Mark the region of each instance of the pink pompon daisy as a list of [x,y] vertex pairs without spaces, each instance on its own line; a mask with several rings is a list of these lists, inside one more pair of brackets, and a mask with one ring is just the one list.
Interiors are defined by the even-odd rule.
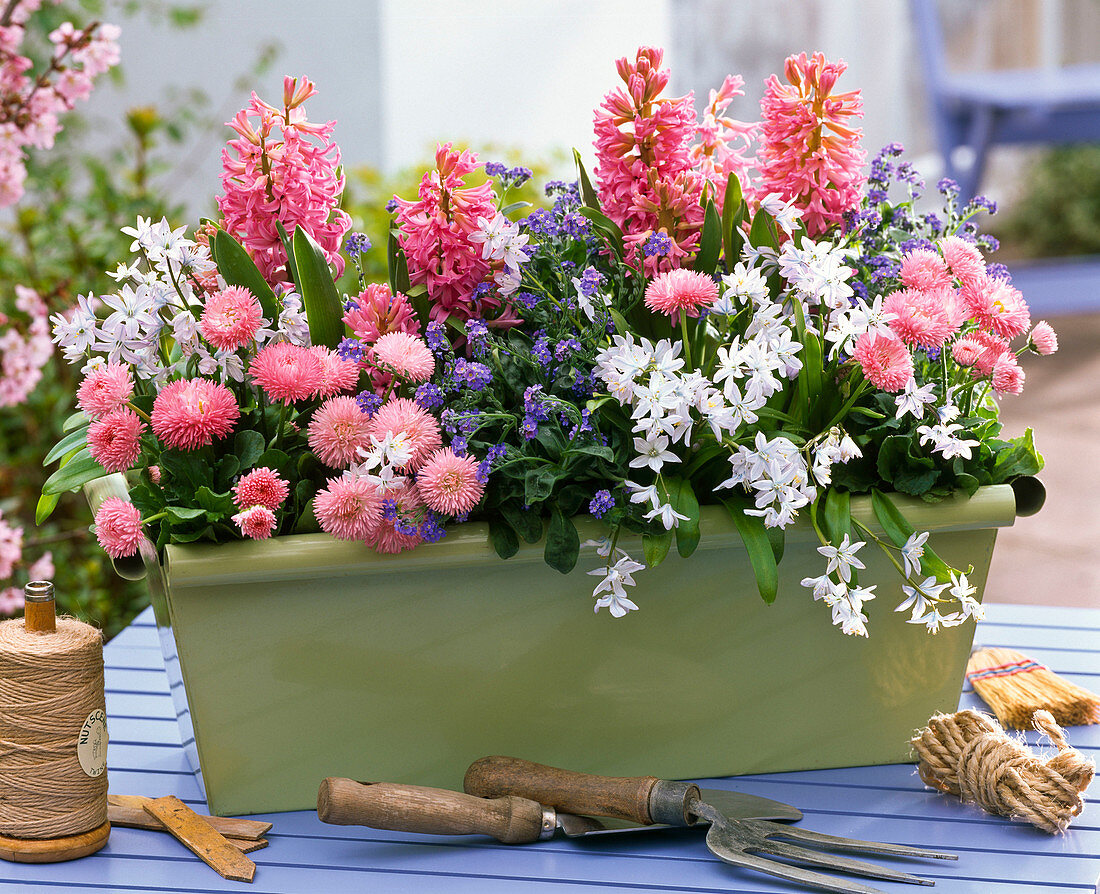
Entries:
[[382,498],[377,486],[366,477],[347,474],[342,477],[330,479],[326,488],[318,492],[314,500],[314,512],[321,529],[338,539],[352,541],[366,541],[382,520],[381,512]]
[[1057,351],[1058,343],[1056,334],[1050,324],[1045,321],[1041,321],[1034,326],[1030,336],[1030,346],[1038,353],[1042,355],[1050,355]]
[[233,286],[207,297],[200,321],[200,330],[205,340],[218,350],[234,350],[252,341],[263,322],[260,302],[248,289],[238,286]]
[[428,457],[442,446],[442,438],[438,422],[433,416],[411,400],[406,398],[396,398],[389,401],[376,411],[370,421],[369,434],[381,441],[387,434],[396,435],[403,432],[408,439],[413,454],[407,467],[411,470],[417,469]]
[[423,501],[416,487],[407,483],[387,490],[383,498],[393,503],[396,509],[394,516],[387,518],[384,513],[377,525],[368,533],[367,542],[375,551],[390,554],[398,553],[413,548],[423,541],[419,533],[402,533],[397,530],[398,519],[414,520],[423,505]]
[[290,403],[312,397],[319,392],[323,381],[323,369],[321,359],[308,348],[283,342],[267,345],[259,351],[249,367],[250,375],[271,400]]
[[913,376],[913,364],[909,351],[899,339],[872,331],[859,336],[853,351],[853,357],[860,365],[865,377],[881,390],[893,393],[901,391]]
[[153,483],[159,485],[161,482],[161,471],[159,465],[149,465],[147,469],[150,479]]
[[108,497],[100,506],[95,516],[96,536],[102,548],[113,558],[121,558],[134,555],[138,552],[142,538],[140,513],[132,503],[117,497]]
[[276,516],[270,508],[262,505],[254,505],[234,515],[232,519],[238,526],[245,537],[258,540],[268,539],[272,534],[276,525]]
[[1030,313],[1021,293],[1007,282],[1001,279],[986,276],[965,286],[959,292],[971,316],[980,328],[1007,339],[1011,339],[1025,332],[1030,324]]
[[908,289],[924,291],[937,289],[951,285],[951,276],[943,259],[939,254],[931,250],[918,248],[906,253],[903,258],[899,274],[902,282]]
[[951,346],[952,356],[956,363],[964,367],[971,367],[976,365],[986,347],[972,335],[966,335],[957,339]]
[[336,352],[322,346],[314,346],[309,349],[320,359],[322,368],[322,380],[316,396],[324,398],[358,389],[359,367],[357,361],[341,359]]
[[111,412],[91,424],[88,430],[87,439],[90,455],[108,472],[120,472],[132,468],[141,452],[141,437],[146,427],[133,410],[126,408]]
[[972,285],[985,277],[986,265],[979,249],[973,244],[957,236],[947,236],[939,242],[939,246],[951,275],[964,285]]
[[152,427],[157,437],[170,449],[193,450],[210,444],[217,438],[222,438],[232,431],[239,417],[239,409],[233,394],[225,385],[200,378],[171,382],[162,389],[155,399],[151,416]]
[[134,385],[129,365],[109,362],[90,371],[81,383],[77,392],[77,403],[89,418],[98,419],[111,412],[125,407],[132,396]]
[[419,383],[428,379],[435,370],[435,359],[424,340],[404,332],[392,332],[381,336],[373,347],[374,351],[373,363],[385,365],[386,371],[392,371],[400,378]]
[[423,465],[417,475],[417,488],[428,507],[437,512],[447,515],[458,515],[472,510],[481,499],[484,488],[477,475],[479,463],[470,456],[458,457],[450,447],[435,452]]
[[308,439],[310,447],[319,459],[332,468],[346,468],[357,456],[357,449],[369,445],[368,435],[372,421],[362,410],[355,398],[348,396],[339,396],[328,400],[315,412],[308,428]]
[[1014,355],[1009,352],[998,357],[992,368],[992,385],[999,395],[1011,394],[1015,395],[1022,393],[1025,378],[1025,374]]
[[[1003,355],[1010,352],[1010,347],[1008,341],[990,333],[974,331],[956,341],[955,346],[961,345],[960,350],[967,357],[973,356],[971,363],[962,365],[971,365],[975,374],[979,376],[990,375],[997,360]],[[956,356],[957,362],[963,362]]]
[[234,488],[235,504],[241,509],[258,505],[273,510],[278,509],[286,499],[289,490],[287,482],[275,471],[266,467],[258,467],[242,476]]
[[718,290],[715,281],[701,272],[678,268],[660,274],[650,283],[645,292],[645,304],[652,311],[667,314],[671,317],[677,317],[682,309],[691,317],[698,316],[700,308],[711,305],[718,297]]
[[945,302],[943,291],[920,291],[906,289],[889,294],[883,304],[883,310],[895,316],[889,325],[895,334],[908,345],[918,345],[928,348],[939,348],[957,330],[952,318],[953,306],[950,310]]

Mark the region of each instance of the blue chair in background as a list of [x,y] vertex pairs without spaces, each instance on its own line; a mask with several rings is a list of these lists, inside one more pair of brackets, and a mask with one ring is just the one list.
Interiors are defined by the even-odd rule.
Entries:
[[[945,165],[945,174],[959,182],[962,199],[967,200],[977,192],[990,148],[999,144],[1060,144],[1100,141],[1100,65],[1092,64],[1051,68],[1017,69],[955,73],[948,72],[943,35],[936,0],[909,0],[911,8],[939,146]],[[959,147],[972,149],[973,162],[960,171],[953,156]]]

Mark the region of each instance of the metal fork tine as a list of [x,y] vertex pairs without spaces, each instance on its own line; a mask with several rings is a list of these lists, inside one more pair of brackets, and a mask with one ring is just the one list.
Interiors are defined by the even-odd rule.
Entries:
[[893,869],[849,858],[807,849],[773,839],[768,839],[768,848],[766,853],[795,860],[802,863],[823,868],[841,871],[873,878],[930,886],[935,885],[934,881],[929,880]]
[[758,871],[779,878],[822,890],[842,894],[885,894],[880,889],[847,879],[833,877],[796,866],[786,864],[738,851],[718,854],[721,859],[730,864]]
[[958,860],[958,855],[901,845],[847,838],[762,820],[741,820],[769,839],[781,838],[855,853],[879,854],[926,858],[942,860]]

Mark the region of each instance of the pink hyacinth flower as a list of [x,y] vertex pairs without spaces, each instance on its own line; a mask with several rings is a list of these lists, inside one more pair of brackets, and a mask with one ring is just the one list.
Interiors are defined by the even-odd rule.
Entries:
[[841,221],[845,212],[858,206],[861,199],[865,153],[859,144],[863,132],[852,124],[853,119],[862,117],[863,107],[859,92],[833,93],[834,85],[847,66],[843,61],[829,62],[820,52],[808,58],[805,53],[786,59],[785,74],[789,84],[784,85],[773,75],[767,82],[761,104],[762,116],[757,166],[762,177],[757,191],[761,194],[776,192],[786,201],[793,201],[802,211],[802,219],[811,238],[817,237]]

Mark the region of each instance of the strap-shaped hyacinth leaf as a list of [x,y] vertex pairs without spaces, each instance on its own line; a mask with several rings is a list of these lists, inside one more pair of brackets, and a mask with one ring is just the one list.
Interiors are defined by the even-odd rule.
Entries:
[[214,245],[218,271],[229,285],[243,287],[249,290],[260,302],[264,316],[271,321],[277,320],[278,310],[275,294],[243,246],[227,232],[219,229],[214,236]]
[[299,226],[295,231],[293,239],[294,254],[299,280],[298,284],[307,318],[312,343],[333,349],[337,347],[344,335],[342,305],[325,254],[313,238]]

